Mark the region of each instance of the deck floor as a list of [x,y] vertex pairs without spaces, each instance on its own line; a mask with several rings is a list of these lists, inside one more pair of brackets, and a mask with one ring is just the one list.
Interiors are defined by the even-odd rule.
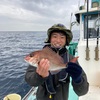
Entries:
[[92,86],[90,86],[89,89],[89,91],[86,95],[79,97],[79,100],[100,100],[100,87]]

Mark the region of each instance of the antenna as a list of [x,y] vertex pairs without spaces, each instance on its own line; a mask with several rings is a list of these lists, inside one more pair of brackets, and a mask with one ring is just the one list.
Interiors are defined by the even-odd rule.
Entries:
[[80,7],[80,0],[78,2],[78,10]]
[[84,3],[84,8],[85,8],[87,0],[85,0]]
[[70,24],[70,31],[72,28],[72,24],[71,26],[72,21],[72,17],[73,13],[71,13]]

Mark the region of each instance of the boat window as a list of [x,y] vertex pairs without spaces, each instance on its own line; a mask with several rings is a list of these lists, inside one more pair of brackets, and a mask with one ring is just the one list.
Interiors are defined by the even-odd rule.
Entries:
[[[98,14],[89,14],[88,17],[88,38],[96,38],[97,36],[97,28],[95,26],[95,22],[98,17]],[[86,40],[87,36],[87,16],[85,14],[84,19],[84,37]],[[100,32],[99,35],[100,37]],[[99,30],[100,30],[100,29],[99,28]]]

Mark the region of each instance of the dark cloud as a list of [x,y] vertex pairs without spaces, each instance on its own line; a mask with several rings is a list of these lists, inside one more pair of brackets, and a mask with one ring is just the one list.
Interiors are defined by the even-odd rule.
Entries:
[[34,12],[35,12],[43,16],[47,17],[51,16],[49,17],[58,17],[61,16],[59,17],[63,16],[61,17],[65,16],[65,13],[69,12],[67,11],[71,9],[71,5],[75,4],[70,0],[2,0],[2,2],[6,3],[10,4],[8,3],[15,5],[15,6],[19,6],[24,9]]
[[[8,14],[6,14],[6,12],[4,8],[4,11],[5,11],[5,15],[3,11],[3,16],[5,16],[5,20],[7,16],[7,20],[10,19],[11,22],[11,18],[13,20],[15,19],[16,21],[18,20],[23,23],[24,21],[26,21],[26,23],[34,23],[34,24],[41,24],[42,26],[44,24],[46,25],[47,24],[47,25],[50,25],[54,23],[58,23],[61,22],[61,23],[69,23],[69,20],[70,20],[70,14],[75,11],[78,5],[78,0],[74,0],[73,2],[72,0],[2,0],[0,2],[1,7],[3,5],[3,6],[7,6],[8,8],[13,7],[11,9],[15,9],[15,10],[11,10],[11,12],[9,11],[9,12],[7,12]],[[6,10],[9,10],[6,8]],[[0,14],[2,14],[1,12]],[[2,15],[0,15],[1,17]],[[23,10],[21,11],[21,10]],[[21,13],[19,14],[19,13]],[[9,14],[11,14],[9,15]],[[26,16],[24,17],[24,16]],[[23,20],[21,21],[21,20]],[[4,22],[2,21],[2,22]],[[17,9],[17,10],[16,10]],[[2,12],[2,11],[1,11]],[[14,11],[15,11],[15,12]],[[21,14],[21,15],[20,15]],[[20,18],[21,17],[21,18]],[[23,18],[22,17],[23,17]],[[1,20],[1,19],[0,19]],[[12,22],[13,22],[13,21]]]
[[[60,17],[64,17],[66,13],[67,14],[71,9],[71,6],[76,3],[70,0],[2,0],[1,2],[5,4],[10,4],[23,8],[23,9],[38,13],[39,14],[45,17],[56,17],[56,18],[60,16]],[[79,0],[74,0],[77,1]]]

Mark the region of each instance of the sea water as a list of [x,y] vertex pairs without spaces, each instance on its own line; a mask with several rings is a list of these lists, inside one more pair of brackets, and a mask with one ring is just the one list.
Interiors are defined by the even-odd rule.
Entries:
[[[24,57],[31,52],[35,50],[37,50],[42,49],[42,48],[44,44],[45,39],[47,38],[46,33],[47,32],[39,31],[7,31],[0,31],[0,100],[2,100],[4,97],[5,96],[11,93],[17,93],[21,95],[22,98],[28,91],[29,91],[31,87],[26,83],[24,77],[26,70],[28,66],[26,62],[24,61]],[[74,36],[73,41],[78,41],[79,37],[79,34],[76,33]]]

